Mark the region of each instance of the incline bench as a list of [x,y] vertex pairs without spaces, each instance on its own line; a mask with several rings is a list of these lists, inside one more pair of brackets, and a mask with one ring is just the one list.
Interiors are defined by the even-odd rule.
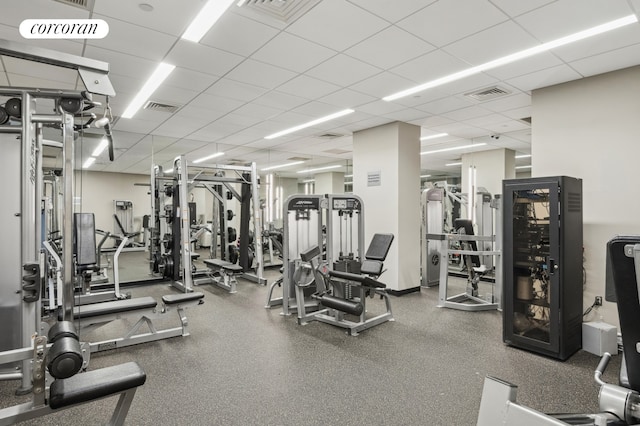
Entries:
[[235,275],[243,273],[243,268],[239,265],[230,263],[230,262],[218,259],[204,259],[203,261],[208,268],[212,271],[211,278],[212,282],[216,285],[227,290],[231,293],[235,293],[237,282]]
[[[74,307],[74,318],[82,329],[86,332],[90,332],[114,320],[129,316],[137,315],[141,317],[124,337],[106,340],[100,342],[90,343],[91,353],[95,352],[168,338],[179,336],[188,336],[188,321],[184,312],[186,308],[204,303],[204,294],[200,292],[176,294],[162,296],[162,308],[157,310],[157,301],[151,296],[120,300]],[[153,321],[172,309],[176,309],[181,323],[179,327],[161,330],[156,330]],[[150,332],[136,334],[143,324],[147,324]]]

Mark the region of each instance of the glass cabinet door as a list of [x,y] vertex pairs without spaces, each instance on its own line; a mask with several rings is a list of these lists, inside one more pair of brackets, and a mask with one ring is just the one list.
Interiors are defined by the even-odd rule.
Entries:
[[559,296],[557,266],[559,250],[559,229],[558,186],[553,184],[537,185],[529,185],[521,188],[515,187],[511,192],[512,221],[511,226],[513,264],[508,266],[510,270],[505,269],[505,274],[513,274],[505,282],[511,284],[511,305],[504,311],[511,318],[506,323],[513,340],[520,340],[530,345],[542,347],[555,352],[558,348],[558,300]]

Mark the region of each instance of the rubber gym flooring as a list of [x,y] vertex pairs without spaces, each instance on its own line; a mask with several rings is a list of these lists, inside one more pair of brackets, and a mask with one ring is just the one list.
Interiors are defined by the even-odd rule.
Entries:
[[[267,287],[239,279],[237,294],[207,284],[197,288],[205,294],[205,304],[187,310],[191,335],[93,354],[90,369],[136,360],[147,373],[147,382],[137,392],[126,422],[132,425],[475,425],[484,377],[492,375],[518,385],[518,402],[544,412],[585,412],[597,410],[597,389],[592,374],[600,358],[581,350],[564,363],[502,344],[501,312],[468,312],[437,308],[438,288],[433,288],[391,299],[395,321],[382,324],[351,338],[340,328],[316,322],[303,326],[298,325],[295,316],[283,317],[280,308],[265,309]],[[32,425],[82,425],[105,424],[115,405],[115,396],[24,423]],[[129,288],[134,297],[150,295],[159,300],[162,295],[177,292],[166,283]],[[0,382],[0,408],[28,400],[13,396],[19,381]],[[123,326],[117,322],[80,338],[91,341],[118,334]],[[605,380],[616,382],[621,357],[615,356],[605,375]],[[173,312],[164,320],[168,326],[178,326],[177,315]],[[276,269],[266,271],[270,283],[280,275]],[[383,302],[376,299],[367,305],[374,313]]]

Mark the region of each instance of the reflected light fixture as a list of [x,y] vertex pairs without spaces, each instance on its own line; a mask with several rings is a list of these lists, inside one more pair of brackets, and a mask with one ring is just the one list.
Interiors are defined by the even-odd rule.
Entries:
[[537,54],[603,33],[637,22],[638,20],[635,13],[627,16],[563,37],[484,63],[425,83],[390,95],[383,98],[386,101],[391,101],[415,94],[422,91],[439,86],[490,70]]
[[287,167],[304,163],[304,161],[297,161],[293,162],[283,164],[277,165],[276,165],[261,169],[261,171],[267,171],[276,169],[281,168]]
[[440,133],[432,135],[421,137],[420,136],[420,141],[422,141],[434,139],[442,137],[448,136],[448,133]]
[[340,165],[331,165],[333,166],[329,166],[311,169],[304,170],[296,172],[297,173],[299,174],[304,173],[309,173],[326,170],[343,167]]
[[444,165],[446,166],[457,166],[462,165],[462,162],[452,162],[454,163],[448,163]]
[[485,143],[475,143],[477,144],[472,144],[454,147],[446,148],[435,150],[421,152],[420,155],[425,155],[451,151],[463,149],[470,148],[485,146],[487,144]]
[[214,158],[219,157],[224,155],[224,152],[218,152],[211,155],[194,160],[192,163],[196,164],[204,162]]

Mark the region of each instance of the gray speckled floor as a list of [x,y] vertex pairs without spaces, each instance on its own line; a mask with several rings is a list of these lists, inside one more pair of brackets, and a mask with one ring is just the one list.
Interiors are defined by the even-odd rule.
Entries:
[[[599,357],[580,351],[564,363],[505,346],[501,340],[501,314],[497,312],[467,312],[436,308],[438,288],[391,299],[395,320],[350,337],[341,329],[315,322],[299,327],[294,316],[282,317],[278,308],[264,309],[267,288],[241,280],[236,295],[209,285],[198,288],[205,293],[205,304],[188,311],[191,335],[97,354],[92,356],[91,369],[132,360],[138,361],[148,374],[147,383],[139,389],[128,417],[129,425],[470,425],[475,424],[485,375],[492,375],[519,385],[518,401],[544,412],[594,411],[597,407],[597,390],[592,377]],[[25,424],[37,425],[87,425],[104,423],[115,404],[115,398],[54,414]],[[0,382],[0,408],[20,402],[13,394],[18,382]],[[156,297],[173,292],[166,284],[131,289],[134,296],[151,295]],[[615,357],[604,378],[615,382],[621,357]],[[173,312],[166,324],[178,325]],[[100,332],[105,335],[118,329],[115,325]],[[277,274],[276,269],[269,271],[270,283]]]

